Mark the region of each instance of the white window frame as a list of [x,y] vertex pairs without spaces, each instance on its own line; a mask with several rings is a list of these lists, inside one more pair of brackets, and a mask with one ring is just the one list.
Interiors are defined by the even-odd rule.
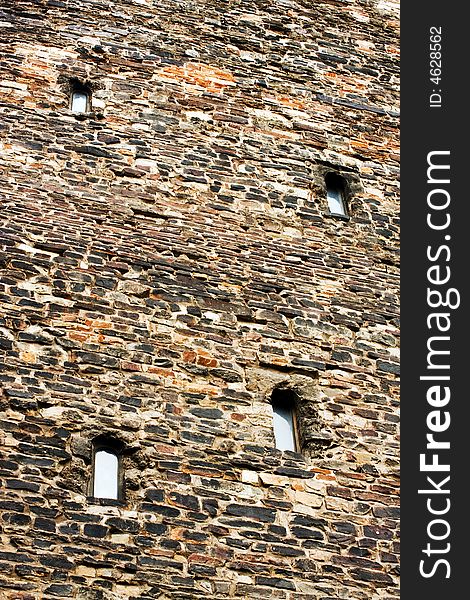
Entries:
[[121,486],[120,477],[120,457],[118,452],[112,448],[102,445],[94,449],[93,466],[92,493],[93,498],[112,499],[117,501],[120,497],[120,490]]
[[328,207],[330,215],[337,216],[348,217],[348,214],[346,198],[346,181],[340,176],[334,173],[330,173],[326,175],[325,180]]
[[70,80],[69,87],[70,92],[69,105],[71,112],[78,114],[84,114],[91,111],[92,103],[92,93],[90,87],[86,84],[75,78]]
[[[294,395],[291,390],[274,390],[273,394],[277,397],[271,399],[271,404],[273,415],[273,429],[276,448],[282,451],[288,450],[294,452],[300,452],[300,448],[297,424],[297,413],[295,405]],[[282,392],[285,392],[285,402],[282,396]]]

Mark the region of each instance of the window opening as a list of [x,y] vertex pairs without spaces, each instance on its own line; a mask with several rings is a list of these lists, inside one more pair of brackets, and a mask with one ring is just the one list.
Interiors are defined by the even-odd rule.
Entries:
[[296,395],[292,390],[276,389],[272,392],[271,401],[273,412],[273,425],[275,441],[275,447],[280,450],[299,451],[299,447],[297,431],[296,408]]
[[344,178],[334,173],[328,173],[325,178],[327,193],[327,201],[330,214],[335,215],[347,216],[346,195],[346,182]]
[[71,99],[70,106],[72,112],[83,113],[90,111],[91,99],[91,94],[89,89],[85,86],[75,81],[72,85]]
[[96,498],[119,499],[119,457],[115,451],[109,448],[100,447],[95,451],[94,458],[93,483],[93,496]]

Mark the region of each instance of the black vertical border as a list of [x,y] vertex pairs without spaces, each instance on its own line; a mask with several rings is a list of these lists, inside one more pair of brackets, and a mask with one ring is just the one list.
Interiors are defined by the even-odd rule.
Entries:
[[[467,206],[470,201],[467,180],[467,135],[469,131],[469,104],[467,99],[470,32],[467,27],[463,4],[431,0],[425,3],[401,2],[401,249],[402,335],[401,450],[402,494],[401,599],[445,600],[468,597],[466,549],[470,538],[470,525],[466,517],[470,493],[466,488],[467,474],[470,451],[469,411],[470,399],[464,374],[470,370],[466,363],[466,339],[470,330],[465,314],[468,304],[464,271],[468,271],[470,235]],[[432,264],[426,255],[428,245],[436,249],[441,245],[448,245],[451,255],[446,262],[447,251],[442,251],[440,265],[450,267],[451,277],[449,284],[440,286],[443,292],[451,286],[460,292],[460,305],[457,309],[441,308],[436,310],[450,314],[451,326],[448,333],[450,354],[441,361],[450,364],[450,382],[451,398],[449,404],[440,410],[450,412],[450,429],[434,437],[450,441],[450,449],[439,451],[439,461],[450,463],[450,473],[434,473],[434,479],[438,483],[450,474],[449,495],[419,495],[417,489],[432,488],[425,479],[433,474],[420,472],[419,455],[426,451],[427,415],[433,408],[427,403],[426,392],[431,383],[420,380],[420,376],[427,374],[427,341],[431,333],[425,321],[432,310],[427,303],[427,270]],[[428,152],[450,150],[450,185],[445,186],[452,196],[448,211],[452,222],[446,232],[430,230],[426,222],[428,211],[427,196],[431,188],[426,176]],[[432,27],[441,28],[441,80],[438,85],[430,81],[430,35]],[[440,542],[428,538],[427,528],[431,520],[445,518],[451,527],[449,536]],[[449,511],[440,517],[431,515],[426,507],[427,497],[435,498],[434,508],[445,507],[445,496],[451,503]],[[435,90],[442,95],[441,107],[430,107],[429,97]],[[435,573],[427,579],[420,574],[420,562],[424,559],[428,574],[435,568]],[[433,533],[444,534],[445,526],[434,525]],[[429,557],[423,552],[429,542],[433,551]],[[445,563],[435,564],[441,558],[449,562],[450,574]]]

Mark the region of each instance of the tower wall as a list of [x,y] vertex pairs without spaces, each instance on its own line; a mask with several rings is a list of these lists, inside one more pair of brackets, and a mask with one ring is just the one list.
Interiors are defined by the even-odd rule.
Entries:
[[[3,7],[0,73],[1,144],[0,367],[0,524],[0,596],[6,600],[127,600],[172,599],[392,600],[398,598],[398,3],[379,1],[167,1],[17,1]],[[104,437],[121,445],[122,497],[115,501],[92,497],[93,441]],[[300,453],[275,449],[270,398],[274,389],[291,391],[297,399]],[[329,215],[325,175],[339,173],[347,184],[348,218]],[[91,92],[91,109],[84,114],[70,111],[70,93],[77,82]]]

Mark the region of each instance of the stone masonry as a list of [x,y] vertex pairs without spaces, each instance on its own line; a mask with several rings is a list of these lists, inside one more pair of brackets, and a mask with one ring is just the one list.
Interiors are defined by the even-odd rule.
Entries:
[[[0,600],[179,600],[208,598],[234,600],[398,600],[399,452],[398,421],[398,172],[398,4],[397,0],[4,0],[0,7],[0,199]],[[93,444],[110,439],[120,451],[122,491],[118,501],[92,497]],[[274,445],[271,397],[273,390],[290,391],[296,398],[301,452],[280,451]],[[349,218],[328,214],[325,181],[327,173],[340,174],[346,186]],[[77,85],[91,93],[89,111],[73,113],[69,99]]]

